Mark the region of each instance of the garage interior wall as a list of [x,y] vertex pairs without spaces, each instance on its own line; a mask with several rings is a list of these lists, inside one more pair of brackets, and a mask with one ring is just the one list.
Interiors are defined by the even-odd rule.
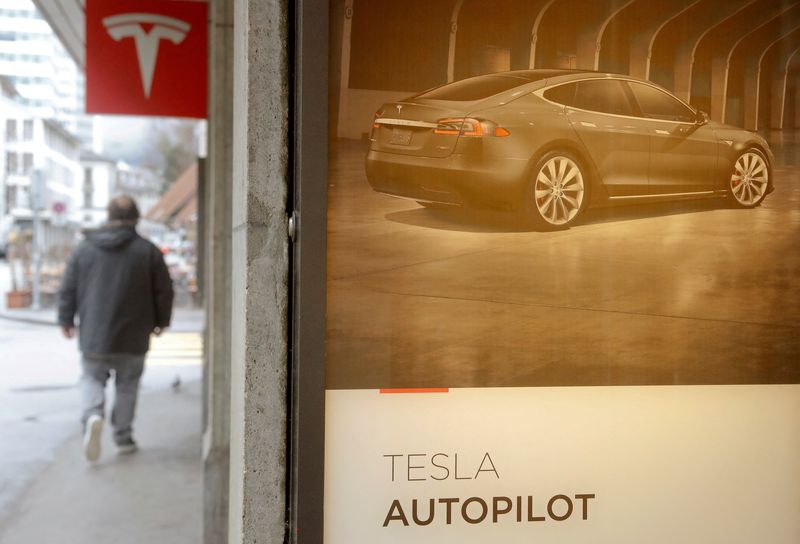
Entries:
[[446,0],[440,2],[376,0],[331,0],[331,85],[337,104],[332,104],[331,120],[338,138],[365,139],[374,112],[384,102],[402,99],[451,80],[511,69],[546,68],[573,68],[621,73],[645,78],[662,85],[715,119],[753,130],[798,128],[797,116],[786,113],[794,109],[794,83],[800,73],[800,59],[793,53],[800,48],[800,2],[793,0]]

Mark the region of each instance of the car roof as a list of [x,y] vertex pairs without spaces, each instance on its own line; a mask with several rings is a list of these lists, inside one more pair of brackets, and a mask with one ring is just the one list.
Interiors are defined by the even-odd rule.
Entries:
[[535,81],[555,77],[573,75],[617,75],[615,74],[606,74],[590,70],[576,69],[529,69],[525,70],[516,70],[500,72],[490,75],[504,75],[518,77]]
[[491,73],[484,75],[505,76],[516,77],[532,81],[539,81],[547,79],[559,78],[558,81],[568,81],[572,79],[597,78],[619,78],[652,83],[640,78],[626,74],[599,71],[583,69],[528,69],[526,70],[515,70]]

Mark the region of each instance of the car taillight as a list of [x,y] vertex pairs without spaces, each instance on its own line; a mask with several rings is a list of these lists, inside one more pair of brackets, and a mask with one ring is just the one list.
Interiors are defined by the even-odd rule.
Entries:
[[375,129],[380,127],[381,126],[377,123],[377,119],[380,117],[381,111],[379,110],[374,113],[374,117],[373,124],[372,128]]
[[505,137],[511,135],[507,129],[498,126],[491,121],[479,120],[472,118],[445,118],[437,121],[437,128],[433,129],[434,134],[443,135],[458,135],[468,137],[481,137],[486,136]]
[[441,135],[483,136],[483,129],[479,120],[468,118],[445,118],[437,121],[437,128],[432,132]]

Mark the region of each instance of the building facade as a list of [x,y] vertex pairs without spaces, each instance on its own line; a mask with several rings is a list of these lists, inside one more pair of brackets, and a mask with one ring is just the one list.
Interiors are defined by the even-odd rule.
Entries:
[[0,74],[8,78],[17,90],[21,104],[27,107],[33,116],[45,119],[54,119],[61,123],[71,132],[79,137],[84,146],[91,146],[93,141],[93,125],[91,117],[83,115],[84,91],[84,75],[67,53],[50,26],[30,0],[1,0],[0,5]]
[[79,208],[80,212],[80,219],[84,226],[96,226],[106,220],[106,206],[111,198],[124,194],[134,197],[143,216],[154,206],[160,197],[164,181],[150,170],[133,166],[123,161],[118,161],[86,149],[81,152],[80,161],[82,172],[82,182]]

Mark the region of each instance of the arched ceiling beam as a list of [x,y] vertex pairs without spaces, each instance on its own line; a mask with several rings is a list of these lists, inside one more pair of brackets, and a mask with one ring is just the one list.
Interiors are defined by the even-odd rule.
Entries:
[[450,30],[448,51],[447,80],[448,83],[454,81],[455,54],[456,52],[456,41],[458,26],[458,19],[464,0],[457,0],[452,11],[450,21]]
[[531,41],[529,61],[529,67],[532,69],[536,67],[536,47],[538,39],[538,32],[543,18],[548,9],[551,7],[555,0],[547,0],[539,10],[534,20],[531,31]]
[[654,44],[661,30],[669,23],[678,17],[704,0],[677,0],[673,5],[662,5],[653,19],[643,25],[642,29],[632,37],[630,47],[630,63],[629,74],[647,80],[650,76],[650,67]]
[[340,59],[339,102],[338,107],[338,123],[337,134],[338,138],[343,136],[343,124],[341,121],[344,117],[347,110],[348,98],[346,91],[349,87],[351,56],[352,32],[352,24],[354,0],[345,0],[344,5],[342,26],[342,39]]
[[[793,6],[767,24],[761,26],[747,35],[746,39],[738,41],[729,54],[730,71],[727,78],[729,83],[725,98],[725,120],[736,123],[740,119],[730,119],[729,105],[732,93],[741,88],[743,92],[742,96],[744,117],[742,125],[749,130],[756,130],[759,126],[759,118],[758,105],[761,92],[760,85],[760,77],[764,58],[773,47],[793,34],[800,26],[800,3],[793,1]],[[742,87],[737,87],[732,92],[730,80],[734,75],[742,78]]]
[[800,30],[800,23],[796,23],[791,29],[782,32],[779,36],[766,42],[756,60],[745,64],[744,85],[744,127],[749,130],[757,130],[760,128],[759,111],[759,104],[761,89],[760,83],[763,61],[768,52],[779,43],[789,38]]
[[674,91],[676,95],[688,102],[690,101],[692,76],[694,67],[695,53],[702,39],[716,26],[734,17],[738,13],[759,0],[730,0],[724,3],[710,5],[712,12],[705,17],[699,17],[695,20],[690,21],[688,34],[681,42],[677,49],[674,65]]
[[745,40],[764,27],[780,17],[795,6],[777,3],[768,9],[764,5],[760,14],[755,14],[755,18],[748,17],[732,26],[719,29],[720,31],[709,36],[713,46],[714,51],[711,56],[711,107],[710,116],[714,120],[722,123],[725,119],[727,100],[728,77],[730,69],[731,59],[737,47]]
[[600,52],[603,34],[611,20],[627,7],[632,4],[635,0],[623,0],[616,2],[612,2],[609,13],[605,14],[581,31],[577,37],[577,64],[578,68],[588,68],[596,71],[599,67]]
[[774,129],[784,129],[784,124],[785,108],[787,96],[788,79],[790,68],[793,60],[799,59],[798,54],[800,47],[797,47],[792,50],[788,50],[779,56],[775,64],[773,81],[771,113],[771,122],[770,127]]

